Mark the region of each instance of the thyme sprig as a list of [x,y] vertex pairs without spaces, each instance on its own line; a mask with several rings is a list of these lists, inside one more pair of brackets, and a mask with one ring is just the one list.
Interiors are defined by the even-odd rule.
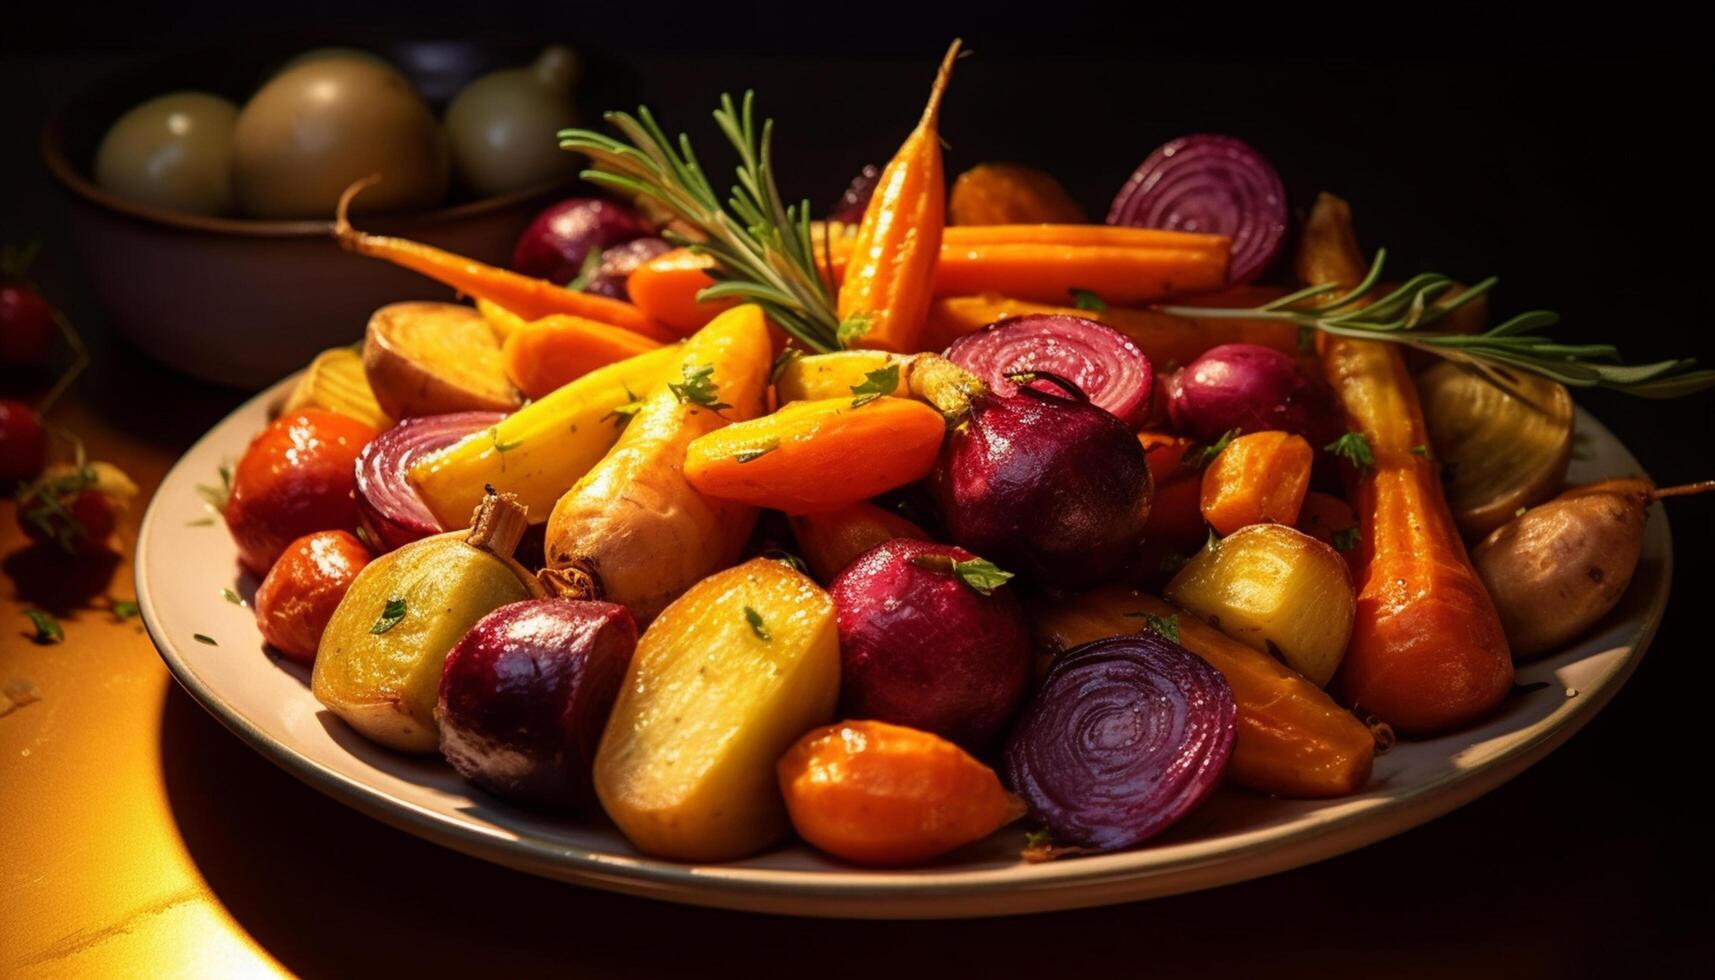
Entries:
[[740,156],[735,185],[723,203],[700,164],[687,134],[672,141],[645,106],[635,113],[609,112],[603,118],[625,138],[619,139],[587,129],[565,129],[558,134],[561,148],[586,154],[594,164],[581,175],[588,181],[658,203],[689,229],[668,229],[668,240],[714,258],[717,267],[710,272],[719,282],[699,292],[699,299],[733,298],[760,304],[774,322],[809,348],[822,352],[837,350],[839,323],[831,290],[818,267],[812,239],[809,201],[786,206],[775,183],[771,151],[773,120],[756,121],[753,92],[746,92],[740,104],[724,93],[713,119]]
[[1252,309],[1221,309],[1163,306],[1162,311],[1188,317],[1274,320],[1294,324],[1303,332],[1396,343],[1468,365],[1509,391],[1516,387],[1507,372],[1510,368],[1538,374],[1572,387],[1603,387],[1649,398],[1677,398],[1715,385],[1715,370],[1694,370],[1695,359],[1683,358],[1636,365],[1622,364],[1617,348],[1610,344],[1562,344],[1540,332],[1560,322],[1558,314],[1539,310],[1519,314],[1476,335],[1424,329],[1493,288],[1499,280],[1492,276],[1452,296],[1446,294],[1458,285],[1450,277],[1437,273],[1421,273],[1364,306],[1358,303],[1376,294],[1387,252],[1380,249],[1362,282],[1343,294],[1324,300],[1341,289],[1336,283],[1311,286]]

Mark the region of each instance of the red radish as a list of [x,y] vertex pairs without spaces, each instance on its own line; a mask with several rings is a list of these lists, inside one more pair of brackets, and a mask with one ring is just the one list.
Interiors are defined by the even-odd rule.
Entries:
[[861,223],[865,211],[881,175],[881,169],[872,163],[864,166],[851,182],[827,217],[828,221],[838,222],[854,225]]
[[41,471],[46,462],[47,441],[45,432],[31,407],[26,403],[12,399],[0,399],[0,492],[9,492],[9,484],[32,479]]
[[514,271],[563,284],[570,283],[583,273],[586,260],[594,250],[603,250],[655,233],[642,215],[626,205],[597,198],[571,198],[552,205],[539,214],[518,239],[512,262]]
[[1209,350],[1169,377],[1165,385],[1170,420],[1176,428],[1201,440],[1214,440],[1234,428],[1243,433],[1276,430],[1299,434],[1319,446],[1339,436],[1341,428],[1333,394],[1321,380],[1304,371],[1292,357],[1280,351],[1251,344],[1224,344]]
[[[1089,397],[1092,404],[1107,410],[1131,427],[1142,425],[1149,411],[1153,376],[1150,361],[1131,340],[1107,325],[1079,317],[1037,314],[1004,319],[954,342],[945,352],[945,357],[984,380],[996,394],[1008,397],[1019,388],[1009,377],[1039,370],[1070,380]],[[1039,390],[1053,390],[1053,383],[1039,380],[1029,384]]]
[[[1059,395],[1022,387],[1011,397],[1000,396],[955,366],[923,354],[914,365],[912,382],[944,411],[964,420],[948,432],[932,483],[950,539],[1049,589],[1077,590],[1110,580],[1138,553],[1150,507],[1152,482],[1141,444],[1127,426],[1110,413],[1096,407],[1070,382],[1037,372],[1063,388]],[[967,378],[968,406],[959,413],[955,400],[933,390],[938,364]]]
[[637,639],[636,624],[624,606],[603,602],[553,598],[522,601],[503,606],[479,620],[445,658],[436,714],[440,724],[441,751],[455,769],[485,789],[505,798],[570,810],[596,808],[591,769],[599,740],[631,659]]
[[1023,697],[1032,667],[1031,633],[1019,603],[1004,583],[1006,575],[961,547],[899,537],[880,544],[855,560],[831,584],[841,648],[841,716],[874,719],[929,731],[970,748],[981,748],[996,739]]
[[1286,237],[1288,213],[1285,187],[1272,165],[1251,146],[1230,136],[1199,134],[1173,139],[1150,154],[1116,195],[1107,218],[1108,224],[1227,235],[1231,240],[1229,281],[1236,285],[1257,279],[1280,254]]
[[1148,630],[1086,643],[1056,657],[1005,748],[1005,769],[1009,786],[1029,803],[1033,816],[1044,822],[1057,842],[1107,850],[1130,847],[1160,833],[1202,802],[1217,787],[1235,741],[1235,700],[1223,675],[1170,640]]
[[383,553],[419,539],[445,531],[419,495],[408,474],[415,460],[456,443],[471,433],[494,426],[505,417],[502,413],[468,412],[405,419],[366,444],[356,459],[355,479],[358,520],[376,549]]

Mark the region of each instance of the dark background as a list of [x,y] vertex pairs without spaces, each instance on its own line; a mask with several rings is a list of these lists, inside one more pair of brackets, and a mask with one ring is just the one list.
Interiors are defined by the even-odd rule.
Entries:
[[[983,159],[1016,159],[1054,171],[1096,217],[1125,176],[1154,145],[1190,131],[1238,134],[1274,159],[1300,207],[1324,188],[1351,200],[1366,247],[1388,246],[1400,273],[1433,268],[1468,280],[1499,273],[1496,310],[1558,309],[1566,337],[1615,341],[1635,360],[1692,354],[1715,364],[1709,281],[1710,175],[1705,143],[1711,78],[1692,25],[1636,4],[1592,19],[1559,10],[1502,12],[1451,6],[1399,9],[1285,6],[1263,14],[1220,5],[1097,11],[1066,3],[984,7],[784,4],[489,3],[173,4],[171,11],[36,4],[6,13],[0,34],[0,239],[44,238],[44,283],[115,359],[144,356],[109,337],[78,286],[100,270],[69,266],[56,197],[35,156],[34,137],[45,109],[74,86],[126,60],[195,45],[311,29],[349,35],[522,35],[604,49],[638,69],[643,96],[670,125],[712,139],[705,120],[719,92],[754,86],[777,123],[784,190],[830,202],[859,164],[884,159],[915,120],[938,54],[957,35],[976,53],[959,66],[942,118],[952,172]],[[1658,973],[1689,952],[1710,908],[1706,796],[1709,675],[1702,614],[1712,580],[1715,499],[1673,504],[1678,569],[1665,627],[1628,688],[1574,741],[1503,789],[1424,829],[1316,867],[1202,895],[1014,922],[816,926],[595,897],[498,871],[467,874],[529,901],[615,919],[585,923],[562,968],[631,974],[664,957],[681,971],[713,969],[705,955],[744,972],[907,973],[987,972],[1193,969],[1305,975]],[[1593,391],[1578,394],[1665,484],[1715,476],[1715,394],[1659,404]],[[243,855],[217,853],[207,870],[246,926],[290,966],[309,970],[318,960],[290,916],[229,867]],[[447,951],[440,965],[478,965],[484,942],[526,943],[555,916],[482,910],[464,952]],[[354,819],[280,775],[271,792],[304,813],[303,836],[350,834]],[[183,444],[217,417],[203,400],[179,413],[167,398],[154,437]],[[398,856],[426,847],[376,828],[365,837]],[[234,813],[187,815],[191,825],[248,819],[257,802],[233,801]],[[648,942],[639,921],[679,931],[685,943]],[[351,946],[351,963],[399,963]],[[282,864],[250,868],[256,874],[301,874]],[[223,756],[237,767],[247,754],[232,740]],[[201,716],[181,720],[220,736]]]

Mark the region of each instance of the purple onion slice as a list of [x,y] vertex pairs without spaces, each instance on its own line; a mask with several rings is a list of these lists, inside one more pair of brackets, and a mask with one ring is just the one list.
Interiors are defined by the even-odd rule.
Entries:
[[881,169],[872,163],[864,166],[854,178],[827,216],[827,220],[854,225],[860,224],[880,177]]
[[1045,823],[1057,841],[1103,850],[1130,848],[1164,830],[1200,804],[1215,788],[1230,757],[1235,737],[1235,706],[1232,692],[1219,671],[1157,633],[1145,632],[1093,641],[1063,653],[1052,664],[1036,696],[1008,740],[1004,761],[1010,787],[1029,803],[1033,816]]
[[1196,134],[1172,140],[1150,154],[1116,195],[1106,220],[1109,224],[1225,235],[1231,239],[1229,283],[1240,284],[1254,280],[1278,257],[1286,238],[1288,213],[1284,184],[1272,165],[1256,150],[1236,138],[1212,134]]
[[[1143,424],[1150,409],[1153,378],[1152,364],[1133,342],[1109,326],[1090,320],[1066,315],[1036,314],[1004,319],[954,342],[944,353],[948,359],[977,375],[1001,396],[1011,396],[1018,388],[1008,377],[1033,370],[1056,375],[1074,383],[1096,405],[1133,427]],[[1031,387],[1054,391],[1048,382],[1034,382]]]
[[455,443],[471,433],[493,426],[505,417],[502,413],[465,412],[405,419],[376,437],[363,448],[356,461],[356,500],[360,523],[374,549],[385,552],[445,530],[422,500],[408,477],[410,468],[417,459]]

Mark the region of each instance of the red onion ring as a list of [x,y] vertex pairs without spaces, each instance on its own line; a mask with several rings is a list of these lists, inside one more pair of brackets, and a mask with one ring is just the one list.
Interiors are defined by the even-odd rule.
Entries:
[[[954,342],[945,350],[945,357],[981,378],[1002,397],[1014,394],[1018,387],[1008,376],[1031,371],[1050,373],[1071,381],[1088,396],[1091,403],[1106,410],[1131,427],[1142,425],[1151,407],[1153,373],[1150,361],[1132,341],[1109,326],[1091,320],[1066,315],[1036,314],[1004,319]],[[1042,382],[1033,382],[1030,387],[1054,392]]]
[[1009,738],[1004,758],[1009,783],[1059,842],[1106,850],[1127,848],[1158,834],[1200,804],[1216,787],[1232,751],[1235,734],[1235,706],[1232,692],[1221,674],[1197,657],[1158,634],[1149,631],[1094,641],[1071,649],[1054,660],[1036,696]]
[[1197,134],[1172,140],[1151,153],[1117,193],[1106,220],[1110,224],[1226,235],[1231,239],[1229,283],[1238,284],[1253,281],[1279,256],[1286,238],[1288,213],[1286,192],[1277,171],[1258,151],[1236,138],[1212,134]]
[[405,419],[368,442],[356,459],[356,498],[359,520],[373,547],[384,553],[445,530],[430,511],[409,479],[409,469],[417,459],[446,447],[475,432],[495,425],[505,417],[504,413],[468,412]]

